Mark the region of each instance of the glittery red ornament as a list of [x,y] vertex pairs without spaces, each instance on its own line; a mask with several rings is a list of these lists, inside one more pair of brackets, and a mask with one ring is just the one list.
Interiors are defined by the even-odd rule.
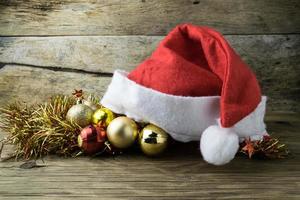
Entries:
[[100,126],[96,126],[90,125],[82,129],[81,133],[78,137],[78,146],[81,147],[86,154],[94,154],[100,151],[105,147],[106,135],[106,131]]

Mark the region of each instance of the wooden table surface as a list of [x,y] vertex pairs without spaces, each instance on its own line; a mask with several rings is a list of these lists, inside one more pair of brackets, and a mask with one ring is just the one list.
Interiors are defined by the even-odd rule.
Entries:
[[300,147],[299,143],[300,117],[296,115],[284,114],[276,114],[267,116],[268,129],[272,135],[280,137],[282,142],[287,144],[292,154],[287,159],[271,160],[250,160],[242,156],[237,156],[231,163],[224,166],[212,166],[203,161],[198,151],[197,143],[179,144],[171,146],[166,154],[159,158],[149,158],[144,156],[139,152],[128,152],[122,155],[114,157],[104,157],[90,158],[86,157],[70,158],[46,157],[43,163],[40,159],[36,162],[45,167],[26,169],[19,168],[23,162],[10,161],[0,162],[0,199],[74,199],[203,199],[300,199]]

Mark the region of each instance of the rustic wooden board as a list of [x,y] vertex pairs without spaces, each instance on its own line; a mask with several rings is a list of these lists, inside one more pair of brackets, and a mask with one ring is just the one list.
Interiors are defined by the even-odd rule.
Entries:
[[21,162],[0,162],[0,199],[7,199],[110,199],[226,199],[300,199],[300,171],[299,167],[300,161],[299,128],[300,116],[282,115],[270,115],[267,119],[268,129],[274,136],[281,136],[281,141],[287,144],[292,153],[289,158],[281,160],[252,160],[239,156],[227,165],[219,167],[209,165],[202,160],[197,149],[197,145],[191,143],[185,144],[177,144],[169,147],[168,153],[159,158],[149,158],[142,156],[139,152],[126,153],[121,156],[113,157],[101,157],[92,159],[84,157],[69,159],[50,157],[37,162],[45,167],[29,169],[19,169]]
[[[95,72],[113,72],[116,68],[127,70],[131,70],[154,51],[157,45],[163,38],[162,36],[70,36],[68,37],[0,37],[0,62],[5,63],[13,63],[34,65],[41,66],[78,69]],[[293,65],[299,64],[300,40],[300,34],[294,34],[292,35],[225,35],[226,38],[237,52],[250,64],[253,69],[261,68],[263,74],[264,68],[272,69],[277,68],[283,68],[282,63]]]
[[93,93],[101,97],[110,81],[111,77],[101,77],[98,75],[80,73],[68,72],[55,71],[51,70],[34,68],[30,67],[25,67],[10,65],[8,65],[0,70],[0,104],[2,105],[16,100],[28,102],[29,103],[42,102],[46,100],[51,96],[55,94],[62,94],[71,95],[74,89],[82,89],[88,93]]
[[52,0],[48,1],[34,0],[30,0],[25,2],[21,0],[2,0],[0,3],[0,35],[163,35],[176,25],[180,23],[190,22],[199,25],[205,25],[214,27],[224,33],[233,34],[255,34],[278,33],[300,33],[300,3],[296,0],[241,0],[237,1],[233,0],[166,0],[162,1],[148,0],[132,1],[134,0],[103,0],[99,1],[89,0]]
[[5,63],[13,63],[55,67],[60,68],[66,68],[77,69],[94,72],[113,72],[115,69],[120,68],[126,70],[131,70],[146,57],[150,55],[155,48],[162,37],[148,36],[70,36],[66,37],[0,37],[0,62]]
[[[86,73],[90,72],[103,73],[111,73],[118,68],[130,71],[151,53],[155,48],[162,37],[158,36],[80,36],[76,37],[0,37],[0,63],[4,64],[9,63],[14,63],[24,65],[30,65],[64,71],[68,70]],[[278,111],[300,111],[299,100],[300,102],[299,86],[300,66],[300,34],[293,35],[227,35],[226,37],[231,44],[256,73],[261,83],[264,94],[269,96],[269,105],[268,109]]]
[[146,57],[150,55],[162,37],[144,36],[83,36],[67,37],[0,37],[0,62],[5,63],[13,63],[34,65],[43,66],[50,66],[64,68],[78,69],[95,72],[112,72],[116,69],[119,68],[127,70],[131,70]]

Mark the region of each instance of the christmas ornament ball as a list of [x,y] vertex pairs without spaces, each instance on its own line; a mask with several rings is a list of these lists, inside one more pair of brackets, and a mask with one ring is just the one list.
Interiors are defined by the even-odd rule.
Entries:
[[152,124],[150,124],[145,127],[142,130],[139,135],[139,141],[141,149],[145,154],[151,156],[155,156],[160,154],[166,149],[168,142],[168,134],[162,129]]
[[74,122],[78,124],[79,126],[84,127],[90,124],[92,120],[93,111],[89,106],[82,104],[77,104],[73,106],[68,110],[66,117],[68,121]]
[[97,124],[101,121],[103,121],[105,126],[108,126],[109,124],[115,117],[114,113],[110,110],[106,108],[101,108],[97,110],[96,110],[93,115],[92,118],[93,123],[96,124]]
[[112,145],[116,147],[121,149],[126,148],[133,144],[134,143],[136,139],[138,134],[138,130],[137,126],[135,122],[129,118],[125,117],[118,117],[111,121],[107,128],[107,135],[108,139]]
[[96,127],[92,125],[90,125],[84,128],[83,128],[79,136],[78,137],[78,146],[87,154],[94,154],[100,151],[104,148],[104,146],[106,135],[105,131],[103,131],[100,127]]

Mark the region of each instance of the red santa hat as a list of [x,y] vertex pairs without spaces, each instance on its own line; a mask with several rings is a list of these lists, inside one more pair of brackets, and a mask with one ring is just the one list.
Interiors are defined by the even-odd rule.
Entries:
[[263,120],[265,112],[266,98],[261,96],[259,84],[254,74],[230,46],[221,34],[210,28],[197,26],[189,24],[182,24],[172,30],[158,46],[151,56],[129,73],[119,70],[115,71],[111,82],[101,101],[102,105],[117,113],[124,114],[136,120],[150,122],[164,129],[176,140],[184,142],[200,140],[200,149],[203,157],[207,162],[217,165],[225,164],[233,159],[239,147],[239,141],[247,137],[258,138],[266,134],[265,125]]

